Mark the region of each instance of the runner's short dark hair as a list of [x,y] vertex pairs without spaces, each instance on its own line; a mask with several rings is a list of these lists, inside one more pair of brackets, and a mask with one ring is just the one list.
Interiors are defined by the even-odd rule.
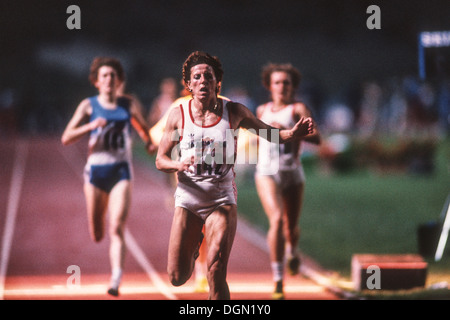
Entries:
[[122,83],[125,79],[125,75],[124,70],[121,63],[118,59],[110,57],[96,57],[92,62],[90,67],[89,80],[92,85],[95,85],[98,75],[98,70],[103,66],[110,66],[117,72],[118,78]]

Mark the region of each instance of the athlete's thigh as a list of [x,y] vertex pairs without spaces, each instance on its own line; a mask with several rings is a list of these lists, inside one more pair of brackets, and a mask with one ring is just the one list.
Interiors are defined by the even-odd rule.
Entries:
[[84,185],[84,191],[86,202],[88,220],[89,224],[89,228],[91,232],[92,237],[96,240],[100,240],[103,236],[104,224],[104,220],[106,213],[108,205],[108,199],[109,195],[104,191],[96,187],[87,181]]
[[303,183],[296,185],[292,186],[287,189],[283,191],[282,196],[283,200],[284,214],[285,218],[290,225],[296,224],[300,216],[301,209],[303,201],[303,197],[304,185]]
[[208,257],[207,255],[208,266],[210,266],[216,261],[220,259],[222,262],[227,263],[236,232],[237,222],[237,205],[226,205],[220,207],[210,214],[206,220],[205,225],[206,238],[208,246]]
[[194,252],[198,245],[200,240],[203,226],[203,220],[202,220],[187,209],[180,207],[176,207],[175,210],[170,234],[168,258],[169,260],[169,267],[180,267],[190,263]]
[[255,175],[255,183],[258,195],[266,215],[270,218],[274,215],[278,215],[281,216],[281,208],[282,204],[281,195],[278,187],[274,179],[269,176],[259,175]]
[[126,220],[131,202],[131,181],[123,179],[119,181],[112,189],[110,193],[109,202],[109,208],[110,220],[118,224],[123,224]]

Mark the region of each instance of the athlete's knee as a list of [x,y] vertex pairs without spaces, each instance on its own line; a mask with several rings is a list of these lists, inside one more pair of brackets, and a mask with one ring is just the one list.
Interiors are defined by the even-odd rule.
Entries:
[[95,242],[99,242],[103,239],[104,235],[103,231],[101,230],[96,230],[91,233],[91,239]]
[[274,214],[270,219],[270,228],[278,230],[282,228],[283,226],[283,218],[281,214]]
[[111,236],[116,236],[122,238],[124,237],[124,224],[122,223],[111,223],[110,226],[109,231]]
[[300,229],[298,225],[287,225],[285,228],[285,232],[291,237],[298,237],[300,232]]
[[168,269],[169,280],[173,286],[180,286],[184,284],[189,278],[190,277],[185,274],[180,272],[181,271],[176,270],[172,270]]
[[180,286],[187,282],[188,278],[189,279],[192,272],[187,268],[187,264],[179,261],[171,261],[170,256],[167,267],[167,270],[169,278],[170,281],[173,286]]

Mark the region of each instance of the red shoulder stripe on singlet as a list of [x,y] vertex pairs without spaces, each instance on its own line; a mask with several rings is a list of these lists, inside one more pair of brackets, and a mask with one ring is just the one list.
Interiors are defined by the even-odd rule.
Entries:
[[189,107],[188,105],[189,113],[192,123],[196,126],[198,126],[204,128],[208,128],[212,127],[216,125],[222,120],[223,114],[223,108],[222,111],[222,116],[218,117],[217,121],[215,123],[205,126],[201,126],[195,123],[191,108],[191,103],[193,100],[192,98],[189,102]]
[[182,134],[180,136],[179,141],[181,141],[183,137],[184,131],[185,122],[184,117],[184,113],[182,104],[180,104],[180,107],[179,105],[181,111],[182,119]]

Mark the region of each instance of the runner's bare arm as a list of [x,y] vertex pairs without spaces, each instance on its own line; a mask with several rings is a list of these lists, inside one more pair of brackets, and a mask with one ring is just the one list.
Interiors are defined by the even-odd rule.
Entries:
[[106,125],[106,120],[102,118],[98,118],[91,122],[85,123],[84,122],[88,121],[89,117],[92,112],[92,108],[90,104],[89,99],[84,99],[78,106],[71,119],[67,125],[62,135],[61,139],[62,145],[68,145],[77,141],[83,136],[93,130],[99,127]]
[[[303,103],[296,103],[295,105],[295,109],[294,111],[297,119],[301,118],[302,117],[308,117],[312,118],[312,114],[308,106]],[[302,140],[313,144],[317,144],[317,145],[321,143],[321,137],[320,132],[317,126],[313,126],[313,132],[305,136]]]
[[[233,103],[230,107],[232,123],[232,128],[236,129],[240,127],[247,129],[255,130],[256,134],[267,139],[270,142],[272,138],[271,130],[278,130],[275,128],[259,120],[250,110],[240,103]],[[279,130],[279,141],[281,143],[285,143],[291,140],[302,138],[312,132],[313,128],[313,120],[309,117],[301,117],[292,129]]]
[[170,112],[160,144],[158,150],[157,156],[155,162],[157,169],[168,173],[188,170],[189,166],[193,163],[193,158],[191,162],[191,160],[182,162],[178,160],[178,150],[181,124],[182,118],[181,112],[180,108],[173,108]]
[[131,119],[131,123],[134,128],[140,137],[146,144],[146,149],[149,154],[151,154],[155,152],[157,148],[153,143],[149,135],[149,129],[147,123],[142,114],[142,108],[140,104],[136,99],[132,98],[130,107]]

